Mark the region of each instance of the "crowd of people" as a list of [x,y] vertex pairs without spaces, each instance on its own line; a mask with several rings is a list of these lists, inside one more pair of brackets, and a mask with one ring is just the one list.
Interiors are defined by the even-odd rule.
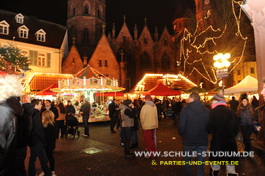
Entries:
[[[252,122],[257,121],[257,109],[265,107],[259,107],[258,100],[254,96],[251,102],[244,93],[237,102],[233,97],[231,101],[227,102],[223,95],[219,93],[214,95],[209,108],[209,102],[202,102],[199,93],[191,93],[186,101],[175,98],[171,99],[165,97],[162,101],[156,98],[152,99],[151,95],[145,95],[144,100],[140,99],[133,100],[127,99],[122,102],[118,100],[114,100],[109,104],[110,128],[110,132],[114,134],[120,127],[120,146],[124,147],[125,159],[131,159],[135,158],[134,153],[131,153],[131,149],[138,147],[138,130],[142,127],[145,149],[149,152],[157,152],[156,133],[159,124],[158,119],[171,117],[177,127],[183,142],[183,151],[190,153],[195,152],[200,153],[207,150],[208,147],[212,151],[237,151],[236,138],[240,130],[242,132],[245,151],[252,151],[250,137],[254,131]],[[0,87],[3,91],[0,96],[0,109],[1,113],[0,124],[0,150],[1,154],[0,159],[0,175],[7,176],[19,175],[26,176],[25,162],[28,146],[30,149],[30,157],[27,171],[29,176],[36,176],[35,161],[38,156],[43,172],[39,175],[52,176],[56,176],[53,152],[56,146],[56,139],[66,136],[66,125],[73,126],[79,124],[75,116],[75,109],[70,100],[65,107],[61,101],[55,104],[49,100],[45,101],[34,99],[29,103],[22,103],[19,98],[22,94],[22,88],[18,78],[12,75],[8,75],[0,77]],[[81,103],[80,113],[83,118],[84,132],[83,137],[89,137],[89,129],[88,120],[91,109],[90,104],[85,98]],[[212,161],[236,161],[237,157],[224,157],[212,156],[208,159]],[[220,165],[211,165],[210,175],[214,176],[220,173]],[[237,175],[234,165],[227,165],[226,170],[229,176]],[[184,176],[191,176],[191,165],[186,164],[184,167]],[[204,175],[204,165],[199,165],[196,170],[196,175],[200,176]],[[204,161],[206,158],[198,154],[197,161]],[[184,161],[191,161],[193,157],[186,155]],[[208,146],[208,134],[212,135],[210,146]],[[156,156],[151,154],[145,158],[152,158]],[[265,98],[265,85],[262,93]]]

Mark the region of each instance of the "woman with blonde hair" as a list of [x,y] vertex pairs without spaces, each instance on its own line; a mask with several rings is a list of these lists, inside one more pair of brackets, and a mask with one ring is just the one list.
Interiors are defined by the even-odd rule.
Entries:
[[237,112],[238,116],[240,120],[240,124],[243,137],[243,141],[245,146],[245,151],[251,151],[251,144],[250,137],[253,132],[253,124],[254,112],[252,107],[247,97],[243,97],[242,99],[241,97],[241,101],[238,107]]
[[[42,114],[42,121],[44,133],[46,145],[45,148],[46,154],[49,161],[50,167],[51,173],[52,171],[52,176],[56,176],[55,172],[54,171],[54,159],[53,152],[55,148],[56,141],[56,137],[57,131],[54,118],[55,116],[53,112],[49,110],[45,110]],[[44,175],[44,173],[43,172],[40,176]]]

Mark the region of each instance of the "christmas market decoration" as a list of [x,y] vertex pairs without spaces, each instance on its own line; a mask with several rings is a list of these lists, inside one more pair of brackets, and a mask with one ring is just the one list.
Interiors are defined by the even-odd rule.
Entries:
[[18,74],[26,71],[29,70],[29,62],[28,57],[27,57],[22,53],[20,49],[16,47],[12,44],[11,44],[8,46],[0,47],[0,70],[7,72],[7,73]]
[[231,69],[229,70],[228,74],[232,72],[243,59],[246,55],[246,49],[249,45],[248,46],[249,39],[246,34],[246,32],[251,33],[250,25],[246,26],[243,26],[246,18],[243,18],[242,11],[240,7],[244,2],[243,0],[231,0],[229,1],[223,1],[216,5],[218,9],[220,13],[214,12],[214,10],[208,10],[207,14],[197,21],[194,29],[189,28],[185,28],[182,34],[180,41],[180,50],[179,54],[180,59],[179,61],[183,68],[182,75],[189,77],[195,72],[203,78],[208,81],[214,84],[218,83],[219,80],[216,76],[216,69],[213,65],[213,61],[209,60],[215,55],[219,53],[223,53],[230,52],[232,57],[229,61],[232,65]]

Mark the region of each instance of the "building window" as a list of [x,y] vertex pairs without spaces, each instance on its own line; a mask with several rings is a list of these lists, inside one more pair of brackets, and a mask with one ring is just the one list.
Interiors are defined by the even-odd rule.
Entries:
[[144,43],[147,44],[148,42],[147,38],[145,36],[144,41]]
[[101,18],[101,13],[99,9],[98,10],[98,18]]
[[84,14],[89,14],[89,8],[87,4],[84,6]]
[[164,40],[164,45],[167,45],[168,43],[168,41],[166,37]]
[[123,41],[125,44],[126,40],[126,36],[123,36]]
[[108,67],[108,60],[105,60],[105,67]]
[[237,70],[237,75],[241,75],[241,74],[240,70]]
[[24,22],[24,16],[20,13],[16,15],[15,18],[17,23],[23,24]]
[[255,73],[255,70],[252,66],[250,69],[250,73],[253,74]]
[[86,43],[87,43],[89,38],[88,35],[89,37],[88,33],[88,29],[86,28],[83,32],[83,42]]
[[49,53],[39,53],[38,51],[30,50],[29,53],[29,57],[30,65],[34,66],[45,67],[50,67],[51,65],[51,54]]
[[18,28],[18,33],[20,38],[26,38],[27,40],[28,36],[29,30],[25,25],[22,26]]
[[8,35],[9,33],[9,27],[10,25],[5,21],[1,21],[0,24],[0,34]]
[[99,67],[102,67],[102,60],[99,60]]
[[73,8],[73,15],[74,17],[76,13],[76,9],[74,8]]
[[242,80],[238,80],[238,83],[242,82],[240,81]]
[[46,40],[46,32],[42,29],[39,30],[35,33],[37,41],[45,42]]

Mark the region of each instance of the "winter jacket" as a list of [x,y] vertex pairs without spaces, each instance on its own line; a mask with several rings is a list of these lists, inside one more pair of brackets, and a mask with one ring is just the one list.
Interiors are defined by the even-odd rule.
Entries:
[[48,109],[45,107],[44,107],[42,112],[46,110],[49,110],[53,112],[54,114],[54,118],[56,121],[59,116],[58,110],[55,106],[51,105],[50,109]]
[[88,116],[89,118],[90,112],[90,103],[86,103],[82,105],[80,111],[81,112],[83,112],[82,116]]
[[17,148],[22,148],[28,146],[32,129],[33,127],[32,122],[33,108],[31,104],[29,103],[24,103],[23,105],[22,103],[23,110],[24,110],[22,115],[18,117],[17,122],[17,132],[18,130],[17,137]]
[[[221,105],[219,105],[212,109],[210,113],[210,120],[208,125],[208,129],[212,134],[212,138],[211,143],[210,150],[214,152],[219,151],[226,151],[230,152],[233,151],[237,151],[237,145],[235,139],[238,134],[239,130],[239,123],[237,118],[236,120],[236,114],[225,106]],[[232,161],[237,159],[234,157],[221,157],[223,158],[215,157],[210,157],[210,160],[215,161]]]
[[144,131],[145,130],[149,130],[158,128],[158,115],[156,105],[151,101],[147,101],[143,107],[142,108],[140,114],[140,119],[141,125]]
[[209,111],[204,105],[201,101],[195,101],[190,103],[187,106],[181,110],[179,121],[178,128],[180,136],[182,136],[183,140],[183,145],[192,146],[207,146],[208,144],[208,134],[207,127],[209,120]]
[[55,123],[54,125],[49,124],[47,127],[43,127],[45,139],[46,146],[44,147],[47,149],[54,150],[56,145],[56,127]]
[[18,116],[21,116],[23,112],[23,109],[19,101],[19,100],[14,97],[10,97],[12,98],[9,98],[5,101],[0,103],[0,113],[1,111],[0,120],[0,175],[7,175],[7,173],[10,167],[12,156],[14,153],[16,137],[17,129],[17,120]]
[[239,115],[240,121],[240,125],[243,126],[249,126],[253,124],[253,120],[250,114],[250,112],[248,108],[246,108],[240,107],[240,109],[238,113]]
[[33,110],[33,114],[32,118],[33,126],[30,138],[29,146],[32,147],[33,147],[40,143],[41,142],[45,147],[44,131],[43,132],[42,120],[40,115],[40,111],[38,111],[38,110],[34,108]]
[[121,104],[120,107],[121,111],[121,115],[122,127],[133,127],[134,125],[134,120],[135,116],[133,111],[127,106],[123,104]]
[[115,115],[116,111],[115,103],[113,102],[111,102],[108,107],[109,111],[109,115],[111,118]]

